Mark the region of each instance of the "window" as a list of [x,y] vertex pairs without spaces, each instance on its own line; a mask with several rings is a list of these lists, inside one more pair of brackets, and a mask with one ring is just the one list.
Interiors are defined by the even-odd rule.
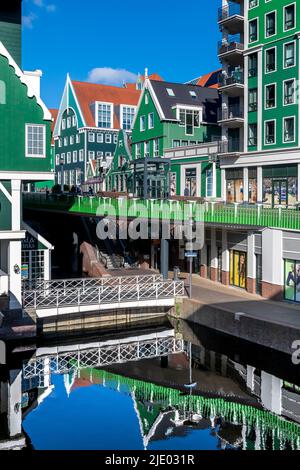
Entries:
[[195,91],[190,91],[189,93],[192,98],[195,99],[197,98],[197,95]]
[[169,88],[166,89],[168,95],[171,97],[175,97],[175,93],[174,93],[173,89]]
[[249,54],[248,72],[249,78],[258,76],[257,75],[257,54],[251,54],[250,56]]
[[149,98],[147,93],[145,96],[145,104],[148,105],[149,103]]
[[76,137],[76,142],[77,144],[80,143],[80,134],[77,134]]
[[64,146],[68,146],[68,137],[64,137]]
[[275,121],[273,120],[271,121],[266,121],[265,124],[265,145],[271,145],[276,143],[275,136]]
[[84,152],[81,148],[81,150],[79,150],[79,160],[80,162],[84,161]]
[[266,54],[265,58],[266,62],[266,66],[265,69],[267,73],[268,73],[272,72],[276,70],[276,51],[275,47],[267,50],[266,49]]
[[106,104],[98,103],[98,127],[103,128],[112,128],[112,122],[113,106],[110,104]]
[[103,143],[103,134],[102,133],[98,133],[97,136],[97,143]]
[[67,128],[70,128],[72,123],[72,121],[71,117],[68,117],[67,120]]
[[64,119],[62,119],[62,130],[65,130],[66,128],[66,120]]
[[274,11],[267,14],[266,13],[265,20],[265,36],[268,37],[272,36],[276,34],[276,15],[275,11]]
[[56,156],[56,165],[57,167],[60,163],[60,156],[58,153]]
[[78,152],[77,151],[73,151],[73,163],[77,163],[78,157]]
[[110,144],[112,141],[112,135],[110,134],[105,134],[105,143],[106,143]]
[[285,7],[284,8],[284,31],[287,31],[291,29],[294,29],[296,25],[295,20],[295,4],[292,4]]
[[289,79],[291,80],[286,80],[284,83],[284,105],[286,105],[295,104],[296,100],[295,85],[295,79]]
[[90,151],[89,150],[88,155],[89,160],[94,160],[95,158],[95,152],[94,151]]
[[248,146],[257,146],[257,123],[251,123],[253,124],[249,124],[248,131]]
[[258,0],[249,0],[249,9],[256,7],[258,4]]
[[154,127],[154,113],[150,113],[148,116],[148,127],[149,129],[153,129]]
[[285,44],[284,47],[284,68],[287,68],[295,66],[295,42],[290,42],[292,43]]
[[146,118],[144,115],[140,117],[140,131],[145,131],[146,122]]
[[73,115],[72,118],[72,125],[74,128],[77,124],[77,120],[75,115]]
[[5,105],[6,103],[6,85],[4,81],[0,80],[0,105]]
[[145,158],[146,158],[150,156],[150,146],[149,141],[148,141],[144,143],[144,153],[145,155],[144,154]]
[[213,195],[213,169],[207,169],[206,172],[206,196],[208,197],[212,197]]
[[70,136],[70,145],[73,145],[74,143],[74,136]]
[[173,140],[173,148],[180,147],[180,140]]
[[112,153],[110,152],[105,152],[105,157],[111,157],[112,155]]
[[199,127],[200,125],[200,110],[182,109],[183,108],[179,109],[179,114],[180,126],[185,126],[185,131],[186,135],[193,135],[194,133],[194,127]]
[[159,155],[159,140],[157,139],[156,138],[153,142],[153,151],[154,157],[158,157]]
[[249,21],[249,41],[250,43],[254,42],[258,40],[258,20],[256,19]]
[[139,144],[136,144],[136,157],[137,159],[141,157],[141,143],[137,143]]
[[58,140],[58,146],[61,147],[62,147],[62,140],[60,137]]
[[45,158],[46,156],[46,127],[43,125],[36,125],[26,124],[26,157],[30,157]]
[[88,135],[88,141],[92,143],[95,142],[95,134],[91,132],[89,132]]
[[132,127],[133,122],[135,114],[135,108],[133,107],[126,106],[122,107],[122,128],[125,130],[130,130]]
[[250,89],[249,92],[248,109],[249,112],[253,112],[257,111],[257,90],[256,88],[254,89]]
[[118,135],[116,134],[113,135],[113,140],[114,144],[117,144],[118,140]]
[[285,292],[285,300],[296,302],[300,302],[299,282],[300,265],[299,260],[284,259],[284,263],[285,269],[284,283],[285,287],[284,286]]
[[97,151],[97,158],[103,158],[103,151]]
[[284,132],[284,142],[286,143],[290,143],[295,141],[295,117],[287,117],[289,118],[284,118],[283,130]]
[[274,84],[270,84],[265,87],[265,107],[266,109],[275,108],[276,106],[276,85]]
[[65,153],[62,153],[61,156],[61,160],[62,164],[65,164]]
[[67,152],[67,164],[70,164],[71,162],[71,152]]

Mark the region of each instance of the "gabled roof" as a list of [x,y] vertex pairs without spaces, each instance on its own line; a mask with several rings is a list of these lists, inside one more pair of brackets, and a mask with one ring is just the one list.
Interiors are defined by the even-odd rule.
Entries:
[[[175,120],[173,108],[178,105],[203,107],[203,121],[213,123],[217,122],[216,113],[220,98],[218,90],[210,88],[202,87],[195,85],[156,81],[150,80],[151,87],[155,95],[163,113],[165,120]],[[168,89],[173,91],[174,96],[170,96]]]
[[[137,106],[141,91],[139,90],[91,83],[84,82],[72,81],[72,84],[85,120],[88,127],[96,127],[92,106],[96,101],[113,103],[115,106],[126,105]],[[120,125],[118,117],[115,111],[114,116],[114,121],[113,125],[114,129],[119,129]]]
[[219,75],[222,69],[218,69],[218,70],[211,72],[188,82],[186,83],[189,84],[198,85],[200,86],[214,88],[218,88],[219,86]]

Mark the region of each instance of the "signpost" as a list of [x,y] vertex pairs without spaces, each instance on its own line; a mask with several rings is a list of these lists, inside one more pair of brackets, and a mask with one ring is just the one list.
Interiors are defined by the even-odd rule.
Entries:
[[193,251],[187,251],[186,253],[185,251],[185,256],[188,260],[189,259],[189,296],[191,299],[192,295],[192,275],[193,259],[196,258],[197,258],[197,252]]

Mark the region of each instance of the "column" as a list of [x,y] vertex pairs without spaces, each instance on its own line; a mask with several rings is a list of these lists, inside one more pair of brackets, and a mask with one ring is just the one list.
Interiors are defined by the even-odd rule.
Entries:
[[283,258],[282,235],[282,231],[280,230],[266,228],[262,233],[262,251],[263,255],[262,270],[262,296],[267,298],[276,299],[282,299],[283,295]]
[[12,205],[11,203],[12,211],[11,215],[12,221],[12,230],[15,231],[19,231],[21,228],[21,181],[19,180],[12,180],[11,183],[11,187]]
[[9,290],[10,298],[9,305],[10,309],[17,309],[22,308],[21,280],[21,241],[9,241],[8,248],[8,264],[9,286]]
[[161,241],[160,257],[161,267],[161,273],[164,279],[168,279],[169,261],[169,240],[162,238]]
[[226,202],[226,171],[225,169],[221,169],[221,197],[224,202]]
[[216,164],[217,163],[213,162],[212,167],[213,182],[212,197],[215,198],[217,197],[217,179]]
[[247,291],[251,293],[256,293],[256,266],[255,245],[255,234],[250,232],[248,236],[247,263]]
[[246,91],[244,94],[244,140],[243,144],[244,148],[244,152],[248,152],[248,91],[247,93],[248,87],[248,80],[249,60],[248,56],[244,56],[244,86]]
[[248,202],[249,200],[249,182],[248,173],[248,169],[249,168],[245,167],[243,169],[243,184],[244,198],[243,196],[244,202]]
[[270,411],[279,415],[281,415],[282,409],[282,380],[263,371],[261,373],[261,400],[264,407]]
[[217,281],[218,267],[217,245],[216,244],[216,228],[212,227],[211,230],[211,258],[210,262],[211,272],[211,280],[216,282]]
[[257,201],[258,203],[262,203],[263,199],[263,182],[262,167],[257,167]]
[[254,388],[255,382],[254,383],[255,373],[255,368],[251,366],[247,365],[247,382],[246,380],[247,388],[252,392],[254,392]]
[[204,278],[207,278],[207,247],[206,243],[204,243],[200,253],[201,260],[200,269],[200,276]]
[[22,434],[22,411],[21,407],[22,387],[22,370],[11,370],[10,373],[10,378],[8,386],[8,426],[9,436],[12,437]]
[[230,258],[228,246],[227,233],[226,229],[222,229],[222,284],[227,285],[229,285],[230,281],[229,273],[230,269]]
[[258,53],[258,82],[257,80],[258,86],[257,96],[258,102],[257,104],[258,108],[258,113],[257,140],[257,150],[260,151],[262,150],[262,142],[263,128],[262,126],[263,122],[262,118],[263,102],[263,89],[262,85],[263,81],[262,79],[263,75],[263,69],[262,71],[263,63],[263,54],[262,50],[259,50]]

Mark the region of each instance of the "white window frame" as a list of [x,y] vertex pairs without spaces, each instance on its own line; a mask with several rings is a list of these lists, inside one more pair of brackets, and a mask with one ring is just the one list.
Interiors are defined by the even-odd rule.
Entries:
[[71,128],[72,124],[72,119],[69,115],[69,117],[67,117],[67,127],[68,129]]
[[84,160],[84,151],[85,150],[81,149],[79,151],[79,162],[83,162]]
[[91,143],[95,143],[95,133],[90,131],[88,133],[88,142]]
[[[265,39],[268,39],[274,37],[277,33],[277,10],[273,10],[265,13],[264,20],[264,35]],[[267,36],[266,25],[267,27],[267,16],[273,13],[274,13],[275,13],[275,33],[271,35]]]
[[[264,145],[267,146],[272,146],[276,145],[277,139],[276,132],[277,124],[277,120],[275,119],[271,119],[269,120],[265,120],[264,127]],[[269,123],[270,122],[274,122],[274,143],[267,143],[266,140],[267,135],[266,132],[267,123]]]
[[103,133],[97,133],[97,143],[103,143],[104,141]]
[[[283,68],[284,70],[291,69],[297,65],[297,48],[296,41],[294,40],[290,41],[289,41],[283,44]],[[285,66],[285,52],[286,46],[291,45],[289,44],[294,44],[294,64],[290,66]]]
[[107,144],[111,144],[112,142],[112,134],[108,133],[106,133],[105,136],[105,143]]
[[[106,130],[109,129],[113,129],[114,127],[114,119],[113,121],[114,113],[114,103],[110,102],[108,102],[96,101],[95,106],[95,122],[99,130],[100,129]],[[102,127],[98,126],[99,107],[102,105],[109,105],[110,107],[110,115],[111,113],[110,122],[111,126],[109,127]]]
[[[277,71],[277,46],[273,46],[266,49],[265,50],[265,74],[269,74],[273,73]],[[267,59],[267,52],[273,49],[274,49],[275,51],[275,69],[271,71],[267,71],[267,62],[266,57]]]
[[[154,112],[150,112],[152,113],[149,113],[148,118],[148,129],[154,129]],[[151,115],[153,118],[153,122],[151,126],[151,123]]]
[[[296,104],[297,102],[297,96],[296,79],[292,77],[292,78],[287,79],[283,81],[283,86],[282,90],[283,90],[282,102],[284,107],[288,106],[292,106]],[[294,101],[291,103],[289,103],[285,104],[285,86],[286,82],[293,82],[294,84]]]
[[72,162],[72,152],[67,152],[67,164],[71,164]]
[[[259,40],[260,35],[259,34],[259,19],[260,18],[256,17],[251,19],[248,21],[248,43],[251,44],[258,42]],[[254,22],[255,21],[256,21],[257,27],[257,37],[255,41],[250,41],[250,23]]]
[[[277,83],[275,82],[271,83],[269,83],[265,85],[264,94],[264,110],[266,111],[273,110],[277,108]],[[274,86],[275,88],[275,103],[274,107],[268,108],[267,105],[267,88],[270,86]]]
[[[27,123],[26,125],[25,123],[25,154],[26,158],[46,158],[46,126],[44,125]],[[28,131],[29,127],[38,127],[43,129],[43,153],[42,155],[38,155],[30,154],[28,151]]]
[[[137,107],[132,105],[125,104],[121,104],[120,107],[120,124],[122,129],[129,131],[133,128],[132,127],[135,117]],[[123,124],[123,118],[124,108],[130,108],[134,110],[134,114],[130,129],[124,129]]]
[[[146,117],[147,116],[143,115],[141,116],[140,117],[140,132],[145,132],[146,128]],[[144,120],[144,124],[142,127],[143,119]]]
[[76,149],[74,152],[73,150],[73,163],[77,163],[78,159],[78,153]]
[[[282,140],[283,144],[288,144],[288,145],[296,142],[296,131],[297,133],[296,126],[296,116],[294,115],[290,116],[285,116],[282,120]],[[285,141],[285,121],[288,119],[293,119],[294,125],[294,139],[289,141]]]
[[[289,4],[284,6],[283,9],[283,31],[285,32],[289,32],[295,30],[297,26],[297,6],[296,2],[293,2]],[[294,12],[295,26],[292,28],[286,29],[285,26],[285,15],[286,9],[293,5],[294,7]]]

